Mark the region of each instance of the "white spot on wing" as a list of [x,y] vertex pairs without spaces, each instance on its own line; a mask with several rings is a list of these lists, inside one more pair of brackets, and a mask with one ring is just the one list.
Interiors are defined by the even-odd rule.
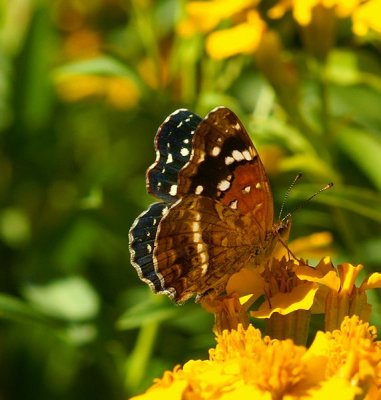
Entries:
[[208,268],[208,264],[204,264],[200,266],[201,270],[201,276],[204,276],[207,272]]
[[258,182],[255,186],[256,189],[261,189],[262,187],[260,182]]
[[199,195],[200,194],[201,194],[204,189],[205,188],[201,185],[198,185],[195,190],[195,194]]
[[202,237],[200,233],[196,232],[198,233],[194,233],[193,236],[193,242],[197,243],[201,241]]
[[152,247],[149,243],[147,246],[147,250],[149,254],[150,253],[152,252]]
[[177,124],[177,128],[179,128],[183,125],[183,121],[180,121],[178,125]]
[[169,193],[171,196],[175,196],[177,193],[177,185],[171,185]]
[[240,130],[241,128],[240,124],[237,122],[234,126],[234,127],[236,130]]
[[166,164],[169,164],[173,162],[173,157],[171,153],[170,154],[169,152],[168,157],[166,161]]
[[218,156],[218,155],[220,152],[221,151],[221,147],[218,146],[214,146],[211,152],[212,157],[213,156]]
[[200,260],[202,264],[207,263],[208,259],[208,256],[206,252],[202,252],[204,253],[200,253]]
[[241,152],[237,150],[233,150],[232,155],[232,156],[236,161],[240,161],[244,160],[244,156]]
[[230,186],[230,182],[227,180],[223,180],[219,182],[217,186],[219,190],[224,191],[228,190]]
[[251,189],[251,186],[247,186],[243,188],[243,192],[249,193]]
[[186,148],[182,148],[180,151],[180,152],[182,156],[186,156],[189,155],[189,150]]
[[181,112],[184,111],[188,111],[184,108],[180,108],[182,109],[178,109],[172,113],[169,117],[176,115]]
[[250,150],[244,150],[242,153],[245,159],[249,161],[252,159],[251,155],[249,151]]
[[229,205],[231,209],[237,209],[238,203],[238,202],[239,201],[236,200],[232,201]]
[[200,227],[200,223],[198,221],[194,221],[193,223],[192,221],[192,231],[195,232],[199,232]]
[[188,144],[189,143],[189,139],[185,139],[184,138],[183,143]]
[[168,211],[168,207],[164,207],[162,210],[162,215],[164,216],[167,212]]
[[226,157],[225,158],[225,163],[226,165],[230,165],[231,164],[235,162],[233,161],[235,161],[233,157],[229,156],[228,156]]

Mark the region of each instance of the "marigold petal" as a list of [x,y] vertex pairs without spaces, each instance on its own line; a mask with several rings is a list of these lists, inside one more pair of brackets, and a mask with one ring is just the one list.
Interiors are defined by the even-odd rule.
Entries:
[[228,393],[223,393],[219,398],[219,400],[234,400],[240,399],[263,400],[272,400],[273,398],[271,392],[264,392],[258,389],[252,385],[240,384],[242,385],[237,385],[237,387],[233,390]]
[[306,397],[300,397],[300,399],[319,400],[325,400],[330,398],[334,398],[336,400],[353,400],[356,395],[361,395],[362,391],[359,387],[353,386],[350,382],[343,378],[335,376],[330,379],[326,381],[323,381],[319,387],[315,389],[311,389]]
[[285,315],[297,310],[308,310],[312,307],[315,295],[318,289],[318,284],[308,282],[308,283],[301,284],[293,288],[292,292],[286,293],[279,292],[271,298],[271,308],[268,302],[263,303],[259,310],[250,313],[253,317],[260,318],[268,318],[275,312]]
[[183,394],[188,384],[187,380],[182,378],[176,378],[172,383],[168,385],[164,385],[156,384],[150,388],[144,393],[140,395],[131,398],[130,400],[156,400],[161,398],[165,398],[167,400],[175,400],[182,399]]
[[360,290],[366,290],[376,288],[381,288],[381,273],[376,273],[378,272],[371,274],[368,278],[364,280],[360,287]]
[[323,275],[324,275],[330,271],[335,271],[336,273],[336,270],[334,266],[330,257],[329,256],[325,256],[327,257],[322,258],[316,267],[316,270],[320,271]]
[[303,385],[307,387],[312,386],[318,384],[325,379],[325,375],[326,367],[328,360],[327,354],[328,350],[328,340],[324,333],[320,331],[318,331],[311,345],[303,356],[304,374],[304,380]]
[[351,293],[353,289],[355,282],[356,279],[358,275],[363,268],[363,265],[360,264],[355,267],[352,265],[348,263],[343,263],[338,265],[338,270],[341,281],[341,292],[344,293],[346,292]]
[[340,280],[337,275],[336,271],[330,271],[323,275],[321,271],[307,266],[299,266],[294,269],[296,274],[299,279],[304,280],[311,282],[315,282],[326,286],[335,291],[339,291],[340,287]]
[[238,272],[234,274],[230,277],[226,287],[227,294],[235,294],[240,297],[244,296],[249,294],[254,296],[255,299],[262,295],[264,292],[264,281],[261,275],[261,268],[248,268],[244,267]]

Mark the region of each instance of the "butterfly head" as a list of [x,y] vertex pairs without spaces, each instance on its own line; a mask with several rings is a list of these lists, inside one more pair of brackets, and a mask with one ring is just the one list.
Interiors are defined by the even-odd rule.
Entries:
[[280,253],[282,248],[287,248],[287,244],[290,232],[292,219],[291,218],[291,214],[289,214],[277,222],[273,224],[272,229],[268,232],[267,237],[267,244],[263,247],[264,253],[264,259],[267,260],[276,254]]
[[274,224],[273,230],[277,237],[287,242],[289,237],[291,226],[292,221],[291,214],[288,214],[278,222]]

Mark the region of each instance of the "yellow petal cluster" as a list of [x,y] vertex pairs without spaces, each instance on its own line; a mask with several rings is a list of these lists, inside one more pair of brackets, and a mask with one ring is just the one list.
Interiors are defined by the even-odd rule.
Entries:
[[325,314],[325,326],[326,330],[332,330],[339,327],[345,316],[352,315],[357,315],[364,321],[368,321],[371,311],[371,307],[367,300],[366,290],[374,288],[381,288],[381,273],[374,273],[364,279],[360,285],[356,286],[356,280],[364,265],[360,264],[356,266],[348,263],[339,264],[335,269],[329,257],[325,257],[319,263],[316,268],[302,265],[295,267],[295,274],[302,280],[317,283],[319,287],[312,312]]
[[340,330],[324,333],[319,331],[310,348],[295,345],[291,340],[272,340],[267,336],[263,338],[260,331],[250,325],[246,330],[240,325],[237,330],[225,331],[218,335],[216,348],[210,350],[209,360],[192,360],[186,363],[183,368],[175,368],[173,372],[166,372],[161,380],[157,381],[145,394],[135,397],[134,400],[144,400],[162,398],[169,400],[192,399],[196,400],[207,399],[238,399],[242,398],[259,399],[321,399],[332,398],[333,394],[336,400],[353,399],[357,396],[370,399],[374,394],[378,395],[381,387],[381,345],[376,340],[376,329],[367,323],[363,323],[356,317],[344,319]]

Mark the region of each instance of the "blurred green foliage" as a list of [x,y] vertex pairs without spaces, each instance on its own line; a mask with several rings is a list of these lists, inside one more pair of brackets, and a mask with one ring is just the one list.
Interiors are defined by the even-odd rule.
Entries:
[[[214,340],[212,333],[212,318],[192,302],[177,308],[167,299],[153,295],[138,278],[129,261],[128,231],[134,219],[153,200],[146,194],[144,172],[154,158],[153,139],[158,126],[176,108],[187,107],[203,115],[218,104],[231,107],[244,121],[267,166],[273,186],[277,211],[287,186],[298,171],[305,172],[305,180],[293,190],[286,209],[291,209],[328,182],[335,181],[334,189],[321,195],[294,214],[292,239],[320,231],[330,231],[334,239],[330,250],[334,260],[365,264],[368,274],[381,266],[381,79],[380,38],[356,43],[345,25],[340,28],[336,44],[323,62],[307,52],[289,18],[281,22],[270,22],[283,36],[286,57],[293,63],[279,66],[295,68],[297,93],[289,87],[275,84],[259,62],[256,66],[251,55],[216,61],[205,55],[202,34],[184,38],[175,33],[184,4],[173,0],[147,1],[104,0],[78,1],[17,0],[0,2],[0,288],[0,398],[5,399],[83,399],[120,399],[141,391],[166,369],[192,358],[205,357]],[[379,295],[372,295],[373,323],[381,328]]]

